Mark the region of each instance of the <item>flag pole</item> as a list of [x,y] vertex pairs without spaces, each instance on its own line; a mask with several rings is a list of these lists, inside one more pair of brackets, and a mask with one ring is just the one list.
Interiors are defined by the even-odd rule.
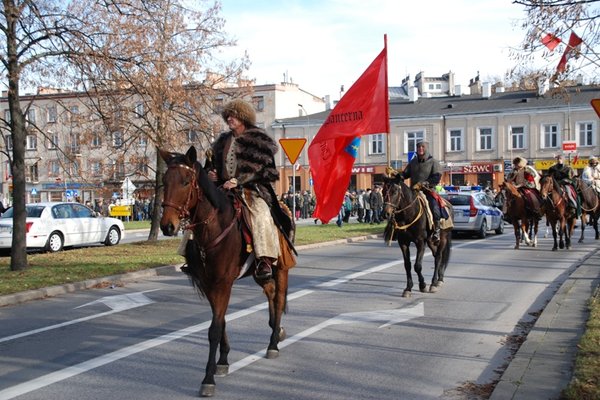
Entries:
[[390,128],[389,105],[388,75],[388,65],[387,42],[387,34],[384,34],[384,47],[386,54],[384,71],[385,69],[385,105],[386,109],[385,114],[386,121],[385,125],[386,127],[387,141],[386,139],[387,145],[387,166],[391,168],[391,145]]

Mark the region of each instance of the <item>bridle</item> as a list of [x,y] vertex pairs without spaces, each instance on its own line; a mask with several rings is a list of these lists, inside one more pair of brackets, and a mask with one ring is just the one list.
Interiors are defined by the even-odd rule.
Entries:
[[[394,225],[394,230],[406,230],[414,224],[420,219],[423,214],[423,205],[417,196],[407,205],[405,207],[399,208],[400,201],[404,198],[401,188],[399,186],[399,196],[397,205],[391,203],[391,196],[388,190],[385,197],[387,201],[384,201],[384,205],[391,207],[393,211],[394,218],[391,219]],[[395,216],[402,213],[406,210],[413,206],[416,201],[419,205],[419,210],[416,216],[412,221],[407,224],[402,225],[398,225]]]
[[[203,196],[198,185],[196,177],[197,172],[195,168],[183,164],[168,165],[168,169],[184,169],[186,173],[191,174],[191,182],[184,206],[165,200],[161,203],[163,207],[170,207],[176,210],[181,221],[194,221],[199,209],[196,207],[193,219],[190,212],[190,210],[194,192],[200,202],[202,200]],[[202,221],[194,223],[189,223],[185,224],[185,229],[191,229],[196,226],[201,225],[205,225],[211,222],[217,214],[217,209],[213,208],[208,217],[208,218]]]

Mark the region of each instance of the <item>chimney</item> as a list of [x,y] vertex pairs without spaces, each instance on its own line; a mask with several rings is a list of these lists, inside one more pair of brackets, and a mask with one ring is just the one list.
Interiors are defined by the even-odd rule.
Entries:
[[457,96],[462,96],[462,85],[455,85],[454,91],[454,95]]
[[485,98],[490,98],[491,96],[491,83],[487,82],[484,82],[482,86],[482,97]]
[[415,102],[417,101],[419,96],[418,93],[418,88],[414,86],[413,86],[409,88],[409,101],[414,103]]

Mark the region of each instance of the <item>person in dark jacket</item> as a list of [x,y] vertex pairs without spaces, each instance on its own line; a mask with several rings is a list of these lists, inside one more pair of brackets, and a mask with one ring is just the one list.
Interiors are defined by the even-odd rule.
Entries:
[[566,193],[572,207],[576,209],[577,217],[581,215],[581,210],[574,186],[574,181],[575,173],[572,167],[564,164],[563,156],[559,154],[555,156],[556,163],[548,169],[548,174],[551,175],[562,186]]

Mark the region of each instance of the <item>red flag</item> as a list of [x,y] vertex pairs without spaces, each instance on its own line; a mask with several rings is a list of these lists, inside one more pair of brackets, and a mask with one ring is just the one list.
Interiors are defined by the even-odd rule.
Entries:
[[557,67],[557,73],[561,73],[565,71],[568,60],[575,54],[579,51],[579,46],[584,41],[580,38],[572,31],[569,40],[568,45]]
[[542,44],[543,44],[551,51],[552,51],[561,43],[561,39],[554,35],[550,33],[547,33],[541,40]]
[[578,153],[576,153],[573,160],[572,164],[576,164],[578,160]]
[[352,168],[357,154],[361,136],[366,134],[383,133],[389,133],[389,111],[387,77],[387,43],[383,50],[335,106],[311,143],[308,149],[309,162],[313,180],[316,200],[316,206],[313,216],[326,223],[339,213],[350,179]]

